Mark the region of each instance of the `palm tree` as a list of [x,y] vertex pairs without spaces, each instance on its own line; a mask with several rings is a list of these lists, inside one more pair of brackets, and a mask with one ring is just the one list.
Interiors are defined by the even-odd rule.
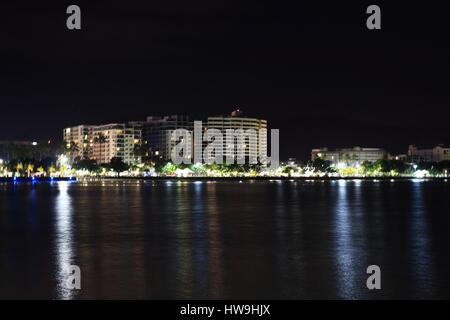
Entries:
[[[95,143],[99,143],[100,145],[100,159],[102,159],[102,147],[105,142],[106,142],[106,138],[101,132],[99,135],[95,137],[94,141]],[[99,163],[100,165],[100,162]]]
[[22,171],[24,167],[22,162],[18,162],[16,165],[16,171],[20,177],[21,174],[21,170]]
[[66,144],[66,151],[69,155],[70,160],[71,164],[74,160],[74,155],[76,155],[79,150],[78,144],[76,142],[72,141],[70,143]]
[[27,177],[29,177],[31,173],[31,171],[32,173],[34,169],[34,165],[32,163],[28,163],[26,166]]

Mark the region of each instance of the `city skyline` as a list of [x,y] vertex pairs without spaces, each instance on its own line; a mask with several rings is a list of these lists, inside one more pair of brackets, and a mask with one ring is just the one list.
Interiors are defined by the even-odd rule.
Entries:
[[[383,30],[369,31],[364,26],[366,15],[364,5],[338,4],[306,4],[275,7],[267,1],[223,5],[204,2],[195,5],[179,4],[133,4],[124,8],[120,5],[82,4],[83,22],[81,30],[71,31],[66,28],[66,5],[32,4],[25,11],[17,4],[5,4],[4,24],[16,32],[2,35],[3,43],[0,55],[3,73],[0,77],[1,107],[5,118],[11,119],[0,126],[1,140],[60,139],[59,128],[81,123],[113,123],[142,118],[149,114],[189,114],[195,118],[207,114],[225,114],[236,105],[254,117],[269,120],[272,127],[281,129],[281,157],[303,157],[313,148],[321,146],[337,147],[358,145],[381,146],[398,154],[409,144],[428,146],[450,143],[447,121],[450,111],[449,85],[450,49],[445,45],[444,8],[408,7],[406,15],[403,6],[383,4]],[[421,25],[404,22],[405,16],[420,17]]]
[[[194,118],[187,114],[171,115],[146,115],[145,120],[129,119],[122,122],[104,122],[99,123],[87,122],[76,124],[63,128],[63,132],[62,139],[46,139],[42,140],[36,139],[22,140],[6,139],[0,140],[0,142],[6,143],[11,142],[19,142],[22,144],[27,142],[35,144],[44,142],[61,144],[74,142],[79,143],[79,154],[81,158],[93,158],[84,151],[82,140],[86,143],[90,143],[90,147],[93,147],[93,141],[79,138],[83,135],[89,136],[93,139],[94,135],[92,130],[96,130],[100,132],[102,127],[119,126],[126,128],[141,128],[142,124],[147,123],[153,123],[157,124],[169,120],[173,119],[177,122],[181,121],[177,128],[183,129],[192,130],[194,121],[202,121],[206,127],[217,127],[216,122],[227,118],[231,119],[236,116],[266,122],[269,120],[258,120],[246,114],[244,110],[237,108],[225,115],[216,114],[214,115],[205,115],[202,117]],[[365,144],[359,145],[352,143],[346,145],[342,144],[336,144],[316,145],[303,154],[287,154],[282,152],[283,156],[281,159],[285,161],[293,158],[302,161],[314,160],[323,150],[330,153],[334,153],[338,151],[361,149],[370,149],[382,151],[383,156],[375,157],[381,159],[385,157],[394,159],[400,156],[403,160],[406,155],[411,155],[411,148],[419,152],[427,154],[420,159],[431,162],[433,151],[435,148],[448,149],[443,143],[435,142],[430,144],[420,144],[414,143],[406,145],[396,151],[386,148],[386,144],[373,146]],[[163,147],[159,145],[163,141],[149,141],[149,139],[141,139],[141,132],[138,138],[140,144],[145,142],[150,144],[153,149],[160,152]],[[172,145],[169,149],[163,151],[164,157],[168,159]],[[66,133],[66,129],[74,129],[81,132],[76,133],[74,138],[73,132]],[[154,125],[152,130],[161,131],[161,128]],[[167,137],[161,137],[164,141]],[[271,127],[267,126],[268,130]]]

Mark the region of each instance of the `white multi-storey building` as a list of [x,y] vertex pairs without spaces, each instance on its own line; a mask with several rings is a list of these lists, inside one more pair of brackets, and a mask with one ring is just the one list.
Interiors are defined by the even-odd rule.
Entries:
[[[226,130],[229,129],[235,130],[242,129],[245,131],[252,128],[256,134],[255,136],[246,136],[243,147],[245,157],[258,157],[262,154],[267,156],[267,120],[245,117],[244,116],[241,110],[238,109],[233,111],[230,116],[216,116],[207,118],[206,127],[205,129],[218,129],[222,132],[223,138],[223,154],[228,156],[227,151]],[[236,140],[234,143],[236,149],[237,143]],[[232,154],[236,155],[236,150]]]

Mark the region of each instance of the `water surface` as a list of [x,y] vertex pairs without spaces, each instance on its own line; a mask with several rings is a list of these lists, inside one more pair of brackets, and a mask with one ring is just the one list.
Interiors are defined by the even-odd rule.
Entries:
[[[241,183],[237,181],[119,181],[109,180],[104,182],[0,183],[0,298],[77,299],[131,299],[385,299],[450,298],[450,190],[448,182],[411,180],[397,181],[245,181]],[[366,286],[366,267],[373,264],[380,265],[382,273],[382,291],[369,291]],[[72,264],[79,265],[82,273],[82,291],[68,290],[65,285],[67,280],[66,267]]]

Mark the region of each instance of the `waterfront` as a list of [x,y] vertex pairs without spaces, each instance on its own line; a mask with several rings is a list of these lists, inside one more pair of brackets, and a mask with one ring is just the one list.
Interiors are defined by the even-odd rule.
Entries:
[[[172,181],[108,180],[92,182],[0,183],[0,298],[45,298],[68,299],[72,298],[227,299],[243,298],[266,299],[327,299],[450,298],[450,196],[449,184],[443,180],[410,180],[380,181],[351,180],[309,181]],[[82,289],[79,293],[62,287],[62,271],[67,264],[76,264],[82,269]],[[372,264],[380,265],[382,272],[382,291],[369,291],[366,287],[366,267]]]

